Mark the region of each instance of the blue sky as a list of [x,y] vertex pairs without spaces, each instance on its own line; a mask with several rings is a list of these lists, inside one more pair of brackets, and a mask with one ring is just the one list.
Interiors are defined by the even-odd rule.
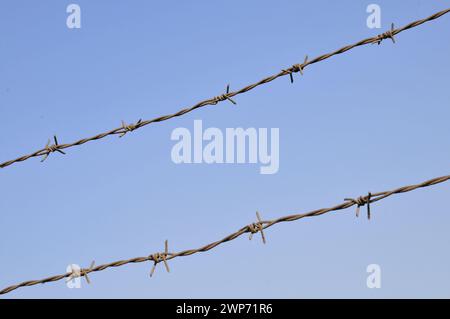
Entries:
[[[389,40],[378,46],[365,46],[307,68],[303,77],[297,74],[293,85],[286,77],[234,98],[238,104],[224,103],[196,111],[182,117],[143,128],[120,139],[113,137],[66,150],[68,155],[52,154],[44,164],[35,158],[0,171],[0,234],[1,288],[23,281],[63,273],[71,262],[87,267],[93,259],[99,264],[130,257],[143,256],[162,250],[166,238],[172,251],[195,248],[218,239],[254,221],[257,209],[265,220],[334,205],[346,198],[420,182],[449,173],[449,43],[450,15],[398,35],[395,46]],[[0,162],[42,148],[55,133],[63,144],[119,126],[121,120],[132,122],[167,114],[223,92],[228,82],[234,90],[302,61],[306,53],[310,58],[387,30],[393,21],[397,27],[449,7],[450,1],[253,1],[120,1],[80,1],[82,29],[67,29],[66,22],[68,1],[2,1],[0,5],[0,116],[2,124]],[[450,297],[450,281],[448,185],[444,184],[379,201],[372,206],[372,221],[354,217],[354,209],[268,228],[266,246],[259,240],[248,241],[245,236],[209,252],[172,260],[170,275],[159,264],[154,277],[148,278],[152,263],[130,265],[91,274],[91,285],[69,290],[63,281],[21,289],[4,296],[8,298],[207,298],[225,297],[284,298],[333,297],[337,298]],[[171,159],[171,132],[178,127],[192,128],[195,119],[202,119],[204,127],[231,128],[280,128],[280,164],[278,174],[260,175],[258,164],[174,164]],[[369,3],[378,3],[382,10],[382,30],[368,29],[366,8]],[[366,266],[375,263],[381,265],[382,288],[366,288]]]

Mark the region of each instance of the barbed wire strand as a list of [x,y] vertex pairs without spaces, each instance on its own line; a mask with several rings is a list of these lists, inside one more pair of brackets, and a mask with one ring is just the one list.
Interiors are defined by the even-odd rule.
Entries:
[[4,168],[18,162],[24,161],[34,157],[38,157],[43,156],[45,160],[51,153],[58,152],[62,153],[61,150],[84,144],[91,141],[99,140],[111,135],[118,135],[122,137],[126,134],[135,130],[153,123],[165,121],[191,112],[199,108],[211,105],[215,105],[223,101],[227,101],[236,104],[232,97],[249,91],[261,85],[271,82],[280,77],[288,75],[293,83],[293,73],[299,72],[303,75],[304,69],[308,66],[330,58],[343,53],[360,46],[370,44],[379,44],[386,39],[391,39],[395,44],[394,36],[404,31],[418,26],[426,22],[434,20],[450,12],[449,8],[431,15],[427,18],[412,22],[398,29],[394,29],[393,23],[390,30],[376,36],[365,39],[351,45],[348,45],[330,53],[319,56],[309,61],[307,56],[302,64],[293,64],[290,68],[284,69],[277,74],[265,78],[255,83],[249,85],[237,91],[231,92],[228,85],[225,93],[221,95],[208,99],[202,101],[189,108],[185,108],[175,113],[158,117],[150,120],[140,120],[133,124],[126,124],[122,120],[122,126],[100,134],[91,137],[85,138],[69,144],[59,144],[56,142],[52,145],[48,144],[43,148],[30,154],[26,155],[1,163],[0,168]]
[[51,282],[58,281],[65,278],[84,277],[90,282],[87,275],[92,272],[102,271],[111,267],[118,267],[133,263],[139,263],[153,261],[153,265],[150,273],[150,277],[154,274],[155,268],[159,262],[163,262],[168,273],[170,271],[168,261],[174,258],[189,256],[197,253],[209,251],[222,244],[233,240],[246,233],[250,233],[250,239],[253,234],[260,232],[262,237],[263,243],[267,243],[263,230],[282,222],[292,222],[307,217],[319,216],[334,211],[343,210],[351,207],[357,204],[357,208],[368,205],[368,218],[370,218],[370,204],[388,197],[392,195],[409,192],[417,189],[434,185],[450,180],[450,174],[432,179],[419,184],[405,186],[389,191],[374,193],[370,193],[366,196],[361,196],[356,199],[348,198],[342,203],[332,207],[319,209],[305,213],[295,214],[281,217],[277,219],[266,221],[261,220],[259,213],[257,211],[257,222],[252,223],[241,228],[237,231],[219,240],[196,249],[185,250],[177,253],[172,253],[168,251],[168,240],[165,241],[165,251],[151,254],[147,256],[121,260],[101,265],[95,267],[92,261],[90,268],[84,268],[74,274],[74,271],[38,280],[25,281],[19,284],[7,287],[0,291],[0,294],[5,294],[22,287],[26,287]]

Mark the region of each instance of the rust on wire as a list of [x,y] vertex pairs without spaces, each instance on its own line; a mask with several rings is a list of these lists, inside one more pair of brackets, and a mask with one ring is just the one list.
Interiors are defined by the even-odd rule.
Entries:
[[[394,36],[402,32],[416,27],[422,24],[436,19],[450,12],[450,8],[436,13],[426,18],[412,22],[398,29],[394,29],[393,23],[390,30],[374,37],[365,39],[353,44],[345,46],[335,51],[317,57],[308,61],[306,58],[303,64],[296,64],[287,70],[283,70],[277,74],[269,76],[255,83],[249,85],[231,93],[228,88],[226,93],[216,97],[201,101],[191,107],[185,108],[175,113],[158,117],[150,120],[142,121],[131,128],[133,130],[143,127],[150,124],[165,121],[173,118],[178,117],[195,110],[210,105],[215,105],[222,101],[227,100],[234,104],[236,104],[232,97],[249,91],[261,85],[269,83],[280,77],[289,75],[293,83],[293,79],[292,72],[298,72],[303,73],[305,67],[322,61],[343,53],[360,46],[376,43],[380,44],[385,39],[389,38],[395,43]],[[130,130],[122,126],[111,130],[91,137],[85,138],[69,144],[56,145],[51,152],[81,145],[94,140],[99,140],[111,135],[119,134],[122,136]],[[4,162],[0,164],[0,168],[4,168],[10,165],[27,160],[33,157],[41,156],[49,154],[49,150],[45,148],[33,153],[19,157],[15,159]]]
[[[127,264],[147,262],[151,259],[154,263],[150,274],[153,275],[156,265],[163,260],[167,271],[169,271],[167,261],[174,258],[188,256],[198,253],[209,251],[220,245],[233,240],[246,233],[253,233],[260,232],[274,225],[284,222],[292,222],[307,217],[313,217],[318,216],[335,211],[343,210],[363,203],[373,203],[393,195],[409,192],[417,189],[427,187],[445,182],[450,180],[450,175],[446,175],[429,180],[419,184],[415,184],[401,187],[393,190],[376,193],[372,193],[360,200],[349,199],[342,203],[332,207],[319,209],[305,213],[284,216],[277,219],[263,222],[257,213],[258,222],[249,226],[245,226],[233,233],[217,241],[211,243],[199,248],[186,250],[176,253],[169,253],[168,248],[168,240],[165,241],[165,249],[164,253],[158,253],[145,257],[137,257],[113,262],[94,267],[92,263],[90,268],[81,272],[86,277],[87,273],[102,271],[111,267],[119,267]],[[19,288],[61,280],[65,278],[70,278],[73,274],[70,272],[63,274],[54,276],[39,280],[32,280],[23,282],[0,290],[0,294],[5,294]],[[265,241],[265,236],[262,240]]]

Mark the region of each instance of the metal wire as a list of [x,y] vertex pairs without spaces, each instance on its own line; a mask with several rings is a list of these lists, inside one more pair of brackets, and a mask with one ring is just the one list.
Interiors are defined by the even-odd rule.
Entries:
[[299,72],[303,74],[304,69],[308,66],[330,58],[336,55],[341,54],[359,46],[376,43],[380,44],[383,40],[391,38],[395,43],[394,36],[404,31],[418,26],[426,22],[434,20],[450,12],[450,8],[436,13],[424,19],[418,20],[408,24],[395,30],[392,25],[390,30],[376,36],[362,40],[354,44],[343,47],[333,52],[319,56],[309,61],[307,56],[302,64],[295,64],[289,68],[283,70],[277,74],[265,78],[255,83],[249,85],[237,91],[229,92],[229,86],[224,94],[199,102],[193,106],[181,110],[175,113],[158,117],[150,120],[140,120],[133,124],[126,125],[123,121],[121,127],[86,138],[67,144],[58,144],[55,136],[55,144],[51,145],[47,144],[45,147],[30,154],[26,155],[1,163],[0,168],[4,168],[15,163],[24,161],[34,157],[38,157],[43,156],[45,160],[51,153],[60,152],[65,149],[84,144],[91,141],[99,140],[112,135],[118,135],[121,137],[130,132],[153,123],[165,121],[185,114],[206,106],[215,105],[223,101],[227,101],[236,104],[232,97],[249,91],[261,85],[271,82],[277,78],[289,75],[292,83],[293,79],[293,73]]
[[355,205],[359,207],[373,203],[388,197],[392,195],[409,192],[419,188],[427,187],[448,181],[450,179],[450,175],[438,177],[419,184],[405,186],[389,191],[374,193],[370,193],[366,196],[361,196],[356,199],[347,199],[342,203],[332,207],[319,209],[305,213],[295,214],[281,217],[277,219],[266,221],[261,220],[259,213],[257,213],[257,222],[252,223],[241,228],[237,231],[219,240],[203,246],[199,248],[186,250],[176,253],[169,252],[168,247],[168,241],[165,242],[165,248],[164,252],[153,253],[147,256],[121,260],[101,265],[95,267],[93,262],[90,267],[74,273],[73,271],[63,274],[50,277],[43,279],[26,281],[19,284],[10,286],[0,291],[0,294],[6,294],[18,288],[62,280],[64,278],[85,277],[92,272],[102,271],[111,267],[118,267],[133,263],[140,263],[152,260],[153,264],[150,275],[153,275],[156,265],[162,261],[169,272],[168,261],[174,258],[188,256],[201,252],[206,252],[222,244],[233,240],[246,233],[250,233],[250,239],[253,234],[260,232],[264,243],[266,242],[266,238],[263,232],[263,230],[280,223],[285,222],[292,222],[307,217],[313,217],[322,215],[333,211],[337,211],[349,208]]

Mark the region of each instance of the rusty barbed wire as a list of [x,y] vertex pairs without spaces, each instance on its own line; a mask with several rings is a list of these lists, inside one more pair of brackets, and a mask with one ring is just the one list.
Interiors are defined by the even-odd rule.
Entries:
[[64,149],[84,144],[91,141],[99,140],[111,135],[118,135],[122,137],[126,134],[135,130],[153,123],[165,121],[185,114],[206,106],[215,105],[226,100],[230,101],[231,103],[236,104],[232,97],[249,91],[261,85],[271,82],[280,77],[289,75],[292,83],[294,81],[293,74],[299,72],[303,75],[304,69],[308,66],[330,58],[336,55],[341,54],[352,49],[363,45],[372,44],[379,44],[384,40],[389,38],[395,43],[394,36],[404,31],[418,26],[426,22],[434,20],[450,12],[450,8],[436,13],[426,18],[412,22],[398,29],[394,29],[394,24],[391,24],[391,29],[383,33],[373,37],[367,38],[351,45],[345,46],[333,52],[319,56],[311,60],[306,56],[303,64],[293,64],[290,68],[284,69],[277,74],[265,78],[255,83],[249,85],[237,91],[230,92],[228,84],[226,93],[200,102],[191,107],[183,109],[175,113],[158,117],[150,120],[140,120],[134,124],[126,125],[122,120],[122,126],[100,134],[91,137],[85,138],[69,144],[59,144],[57,143],[49,148],[48,146],[33,153],[26,155],[1,163],[0,168],[4,168],[13,164],[27,160],[31,158],[43,156],[47,158],[49,154],[56,151],[60,152]]
[[[88,283],[91,283],[87,275],[92,272],[102,271],[111,267],[119,267],[131,263],[140,263],[149,261],[153,261],[153,265],[150,273],[152,277],[158,263],[163,262],[168,273],[170,270],[167,261],[175,258],[189,256],[201,252],[206,252],[222,244],[233,240],[246,233],[250,233],[250,239],[253,234],[260,232],[262,237],[263,243],[267,243],[263,230],[282,222],[292,222],[307,217],[319,216],[334,211],[346,209],[356,205],[359,207],[373,203],[388,197],[394,194],[406,193],[419,188],[427,187],[448,181],[450,179],[450,175],[438,177],[419,184],[405,186],[389,191],[374,193],[370,193],[366,196],[361,196],[356,199],[348,198],[344,199],[345,202],[332,207],[319,209],[305,213],[284,216],[274,220],[266,221],[261,220],[259,213],[257,211],[257,222],[244,226],[237,231],[219,240],[196,249],[185,250],[177,253],[170,253],[168,250],[168,240],[165,241],[165,251],[152,254],[145,257],[139,257],[112,262],[94,267],[94,261],[88,269],[83,268],[74,275],[74,271],[63,274],[50,277],[44,279],[27,281],[0,290],[0,294],[5,294],[22,287],[37,285],[61,280],[65,278],[85,277]],[[368,209],[368,216],[370,219],[370,212]]]

